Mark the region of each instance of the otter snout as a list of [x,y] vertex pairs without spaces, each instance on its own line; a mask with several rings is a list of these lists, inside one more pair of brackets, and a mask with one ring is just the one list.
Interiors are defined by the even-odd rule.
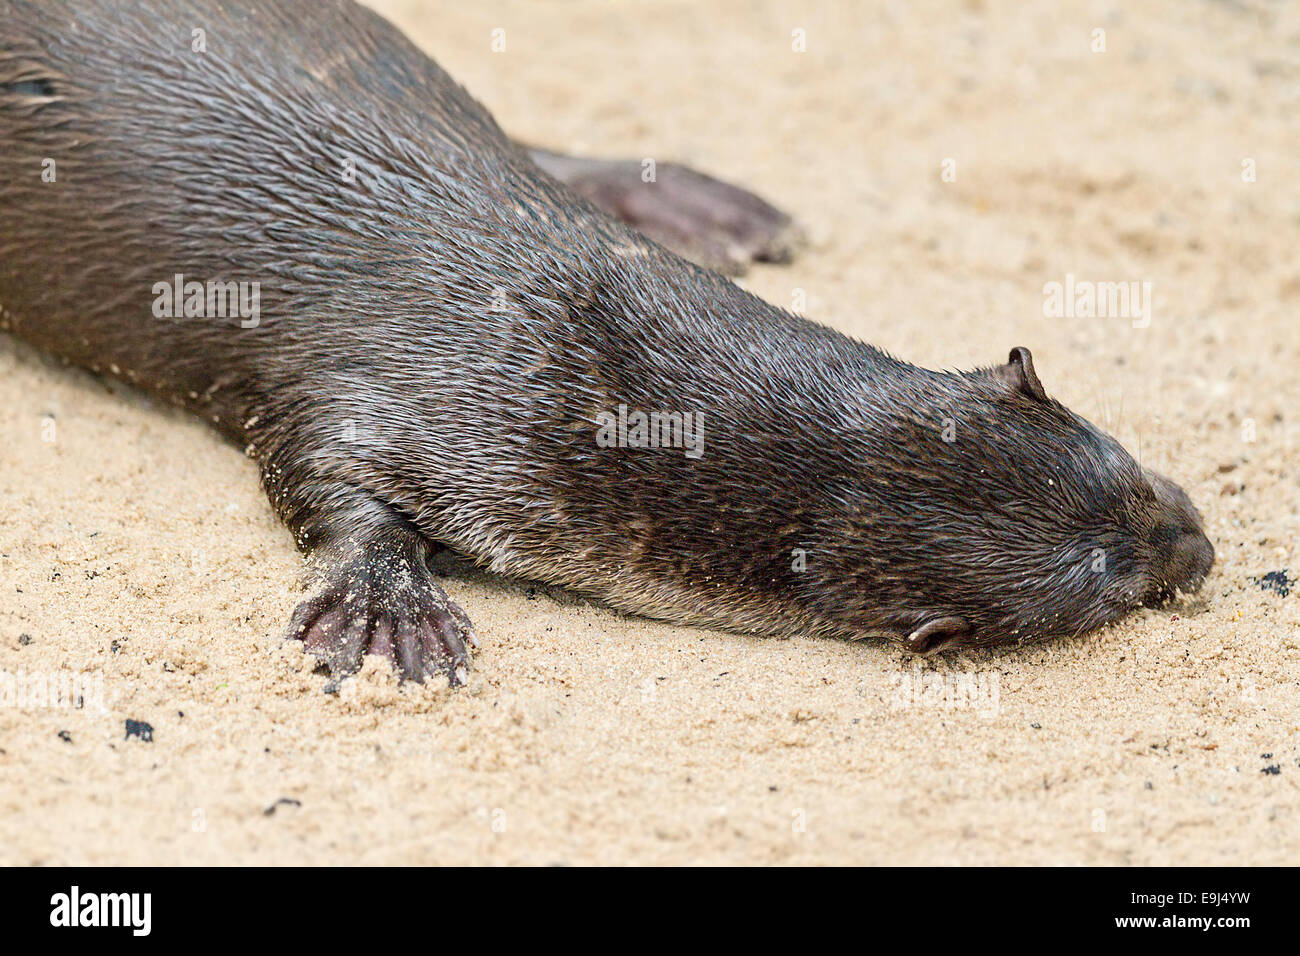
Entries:
[[1214,563],[1215,552],[1212,544],[1200,529],[1178,535],[1170,548],[1164,580],[1170,590],[1189,592],[1198,590]]
[[1201,516],[1181,487],[1158,473],[1145,468],[1145,473],[1155,493],[1159,509],[1157,526],[1159,562],[1153,569],[1156,587],[1147,603],[1154,604],[1166,599],[1176,591],[1191,592],[1199,588],[1213,565],[1215,554],[1214,547],[1204,532]]

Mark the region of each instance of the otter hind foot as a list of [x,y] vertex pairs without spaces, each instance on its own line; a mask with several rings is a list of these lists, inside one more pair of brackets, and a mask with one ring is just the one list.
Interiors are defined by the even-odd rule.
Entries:
[[658,163],[649,182],[648,167],[641,160],[606,160],[566,156],[534,149],[529,154],[538,166],[602,209],[658,243],[707,268],[734,275],[743,273],[751,262],[787,263],[805,242],[803,232],[788,215],[751,192],[675,163]]
[[331,548],[317,559],[322,580],[315,594],[297,606],[285,637],[304,641],[306,651],[322,661],[336,679],[359,671],[366,652],[386,658],[403,679],[422,683],[426,676],[446,673],[452,686],[464,685],[470,660],[469,648],[477,646],[471,621],[434,580],[425,561],[423,543],[413,536],[388,535],[357,544]]

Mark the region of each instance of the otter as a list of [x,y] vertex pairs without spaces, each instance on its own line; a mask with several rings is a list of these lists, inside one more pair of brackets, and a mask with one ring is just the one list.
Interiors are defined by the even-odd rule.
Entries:
[[474,628],[434,579],[429,549],[445,546],[494,571],[573,589],[618,609],[668,621],[758,633],[891,638],[918,652],[1077,635],[1200,584],[1215,558],[1198,512],[1178,485],[1142,467],[1112,438],[1047,395],[1027,349],[1013,348],[1007,362],[964,372],[931,371],[768,304],[634,228],[728,259],[782,258],[789,220],[748,193],[684,171],[675,190],[648,191],[633,168],[548,154],[509,140],[484,108],[382,17],[348,0],[0,0],[0,320],[9,331],[64,360],[150,391],[202,415],[256,460],[270,501],[320,572],[319,586],[295,610],[287,631],[340,676],[356,671],[367,651],[388,658],[404,678],[465,680]]

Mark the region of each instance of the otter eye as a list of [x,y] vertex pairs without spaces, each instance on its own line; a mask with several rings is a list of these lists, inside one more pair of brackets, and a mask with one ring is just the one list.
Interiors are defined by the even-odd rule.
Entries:
[[1156,525],[1150,533],[1150,540],[1152,544],[1159,546],[1168,546],[1178,539],[1182,535],[1182,530],[1163,522]]

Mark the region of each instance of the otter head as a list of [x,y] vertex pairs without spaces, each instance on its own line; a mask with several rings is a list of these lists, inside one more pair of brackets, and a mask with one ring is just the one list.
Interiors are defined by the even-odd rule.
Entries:
[[901,637],[912,651],[926,653],[962,645],[988,645],[1087,632],[1136,608],[1199,587],[1213,563],[1214,550],[1187,495],[1169,479],[1143,468],[1115,440],[1046,395],[1027,349],[1016,348],[1005,365],[959,373],[924,373],[886,408],[873,410],[875,421],[859,435],[858,460],[872,463],[868,474],[859,468],[852,492],[829,525],[840,547],[822,584],[834,590],[835,609],[823,603],[822,610],[861,630],[883,630]]

